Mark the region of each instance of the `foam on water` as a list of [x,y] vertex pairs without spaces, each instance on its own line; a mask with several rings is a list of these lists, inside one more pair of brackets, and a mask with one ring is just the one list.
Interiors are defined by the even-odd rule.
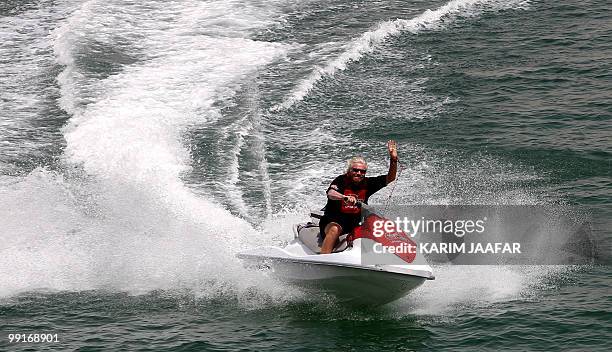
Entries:
[[[4,278],[0,293],[2,297],[33,290],[74,291],[97,289],[130,292],[136,294],[162,289],[167,290],[191,291],[201,297],[250,294],[255,289],[263,299],[272,297],[281,302],[301,293],[279,285],[263,276],[244,271],[233,258],[234,250],[222,234],[217,238],[206,222],[194,223],[140,190],[131,189],[127,186],[110,185],[85,177],[61,176],[54,172],[38,169],[23,178],[5,177],[0,180],[0,198],[13,206],[0,208],[3,227],[0,233],[3,243],[0,259],[0,274]],[[124,196],[120,199],[116,192],[123,192]]]
[[349,63],[359,61],[364,55],[373,51],[379,45],[389,38],[406,32],[415,34],[422,31],[431,30],[443,30],[458,18],[477,16],[484,12],[515,8],[524,8],[529,2],[524,0],[513,0],[509,1],[495,0],[453,0],[435,10],[429,10],[410,20],[400,19],[379,23],[375,29],[364,33],[359,37],[346,44],[343,52],[333,59],[320,66],[315,67],[310,75],[298,83],[291,93],[280,103],[272,107],[272,111],[287,109],[303,99],[312,89],[316,83],[325,77],[333,76],[338,71],[345,70]]
[[[57,88],[53,83],[53,76],[56,65],[53,53],[52,40],[49,33],[63,16],[62,12],[69,12],[71,5],[56,1],[52,4],[33,4],[29,10],[8,15],[4,12],[0,18],[0,58],[0,90],[2,94],[0,101],[0,172],[19,173],[14,164],[17,160],[21,162],[38,157],[51,147],[55,141],[62,138],[53,126],[49,126],[49,103],[57,93]],[[6,4],[7,10],[18,4]]]
[[533,292],[539,290],[538,283],[547,278],[567,271],[568,267],[560,266],[434,266],[436,279],[432,281],[427,281],[410,295],[394,304],[400,314],[407,314],[453,316],[476,309],[486,308],[500,302],[523,299],[530,299]]
[[[253,227],[213,201],[195,195],[181,180],[181,174],[190,168],[191,156],[181,137],[189,128],[214,121],[221,115],[214,102],[232,97],[239,83],[262,66],[283,56],[289,46],[276,43],[258,42],[247,38],[252,30],[269,24],[279,11],[272,5],[245,5],[224,1],[205,3],[198,2],[130,4],[95,1],[86,2],[66,20],[65,24],[54,32],[56,57],[65,68],[58,78],[61,90],[61,107],[73,116],[64,130],[66,146],[63,158],[68,178],[52,171],[37,169],[25,178],[3,179],[2,194],[2,218],[9,220],[0,233],[0,238],[5,244],[0,261],[0,275],[8,278],[3,285],[1,296],[34,289],[77,290],[106,288],[143,293],[154,289],[193,289],[205,294],[240,291],[255,286],[272,295],[279,290],[286,294],[286,289],[242,269],[233,254],[256,239]],[[103,75],[88,68],[88,54],[95,58],[101,48],[113,48],[136,59]]]
[[[258,218],[255,213],[265,218],[269,216],[272,210],[271,199],[270,178],[266,156],[265,138],[262,123],[263,116],[259,104],[259,91],[254,85],[248,84],[246,91],[246,111],[240,113],[238,118],[226,123],[225,120],[219,127],[222,138],[217,141],[216,154],[229,157],[229,162],[224,161],[220,168],[224,168],[228,178],[219,185],[230,195],[229,200],[238,212],[252,223],[256,223]],[[243,190],[244,184],[248,185],[248,190],[261,189],[263,198],[264,211],[260,212],[247,204]],[[256,166],[251,165],[254,162]]]

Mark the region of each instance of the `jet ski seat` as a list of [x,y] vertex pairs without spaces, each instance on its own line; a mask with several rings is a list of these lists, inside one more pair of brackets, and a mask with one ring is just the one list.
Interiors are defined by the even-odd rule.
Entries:
[[[323,242],[323,239],[320,234],[320,230],[318,224],[312,222],[308,222],[308,223],[296,225],[296,230],[298,239],[308,248],[313,252],[319,254],[321,250],[321,246]],[[343,234],[345,235],[340,236],[338,242],[333,251],[334,253],[343,251],[348,248],[348,244],[347,240],[348,234]]]

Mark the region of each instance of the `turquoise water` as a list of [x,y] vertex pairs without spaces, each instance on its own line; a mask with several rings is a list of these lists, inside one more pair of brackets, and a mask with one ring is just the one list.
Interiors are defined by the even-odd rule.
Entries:
[[[612,24],[606,1],[343,1],[339,2],[81,1],[58,1],[4,2],[0,7],[2,117],[0,121],[0,333],[2,350],[175,350],[179,351],[264,350],[608,350],[612,336],[612,284],[609,266],[612,205]],[[373,173],[385,172],[385,141],[397,139],[404,169],[391,196],[390,204],[568,204],[590,212],[599,256],[592,266],[434,266],[435,278],[401,300],[376,309],[341,306],[331,297],[311,295],[244,268],[234,255],[240,249],[279,244],[291,238],[290,226],[325,201],[323,191],[350,154],[361,154],[368,158]],[[58,333],[58,343],[9,344],[9,333]],[[371,200],[379,205],[387,201],[389,189]]]

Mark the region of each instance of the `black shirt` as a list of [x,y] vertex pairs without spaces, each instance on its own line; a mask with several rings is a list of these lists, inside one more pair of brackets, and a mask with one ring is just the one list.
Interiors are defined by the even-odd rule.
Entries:
[[[334,179],[327,190],[326,193],[333,189],[346,196],[353,196],[363,203],[367,204],[369,197],[387,185],[386,175],[374,177],[366,177],[358,184],[354,184],[347,176],[343,174]],[[360,209],[355,205],[351,205],[341,200],[333,200],[328,198],[325,208],[325,216],[330,219],[334,219],[340,217],[349,217],[351,218],[360,216]]]

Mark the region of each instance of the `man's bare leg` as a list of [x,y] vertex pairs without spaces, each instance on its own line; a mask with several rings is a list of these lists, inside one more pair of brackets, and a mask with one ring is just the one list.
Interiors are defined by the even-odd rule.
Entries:
[[321,249],[321,254],[327,254],[332,253],[334,247],[338,239],[342,232],[341,226],[336,223],[332,222],[326,226],[325,231],[325,237]]

